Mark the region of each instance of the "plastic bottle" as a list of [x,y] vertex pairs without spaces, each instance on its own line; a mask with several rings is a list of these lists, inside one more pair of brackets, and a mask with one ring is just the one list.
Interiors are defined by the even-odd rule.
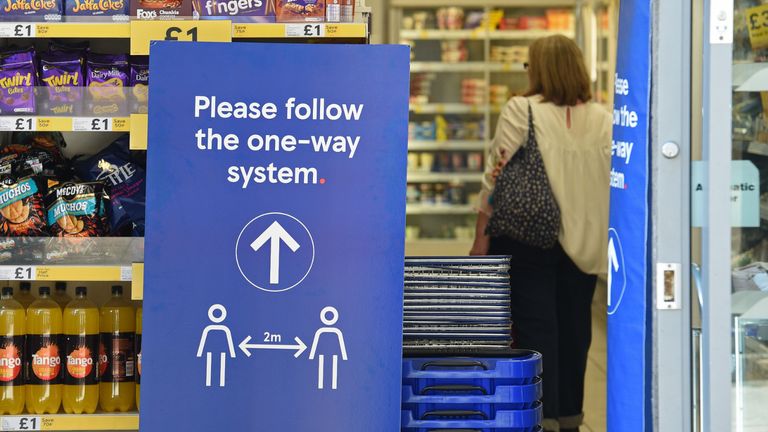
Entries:
[[66,292],[67,288],[67,282],[56,282],[54,292],[52,296],[52,299],[57,302],[62,310],[73,300]]
[[26,358],[27,370],[26,407],[29,414],[53,414],[58,412],[61,404],[62,395],[61,374],[61,360],[59,343],[62,331],[62,312],[57,303],[50,298],[50,287],[40,287],[39,292],[39,298],[31,304],[27,311],[26,329],[27,333],[27,354]]
[[31,282],[21,282],[19,286],[19,290],[13,298],[21,304],[25,311],[37,298],[31,293]]
[[136,349],[135,347],[136,356],[136,407],[140,409],[140,386],[142,367],[142,353],[141,349],[142,337],[142,323],[143,307],[139,306],[136,311]]
[[131,303],[123,298],[121,286],[112,286],[112,298],[101,308],[100,321],[101,336],[99,369],[101,374],[100,379],[99,405],[103,411],[110,412],[120,411],[124,412],[133,409],[135,402],[135,321],[136,315]]
[[63,316],[65,364],[63,368],[63,408],[66,413],[73,414],[94,413],[97,407],[99,395],[98,378],[99,340],[99,311],[95,304],[87,299],[87,287],[76,287],[76,297],[65,307]]
[[9,287],[3,287],[0,299],[0,415],[17,415],[23,412],[25,401],[25,392],[23,368],[26,317],[24,309],[20,303],[13,299],[13,289]]

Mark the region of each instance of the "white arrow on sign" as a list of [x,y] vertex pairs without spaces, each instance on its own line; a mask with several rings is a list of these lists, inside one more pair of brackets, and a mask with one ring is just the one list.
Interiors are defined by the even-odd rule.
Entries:
[[611,294],[612,288],[612,273],[619,271],[619,262],[615,244],[612,238],[609,240],[608,251],[608,258],[609,270],[607,276],[607,287],[608,291],[607,295],[608,299],[608,306],[611,307],[612,298]]
[[301,247],[292,236],[275,220],[250,246],[256,252],[269,241],[270,243],[270,284],[279,284],[280,254],[280,243],[283,242],[294,252]]
[[249,357],[251,356],[250,349],[260,349],[283,350],[296,350],[294,357],[297,358],[308,348],[299,337],[295,337],[296,345],[263,344],[251,344],[247,343],[251,340],[251,336],[247,336],[239,345],[239,348]]

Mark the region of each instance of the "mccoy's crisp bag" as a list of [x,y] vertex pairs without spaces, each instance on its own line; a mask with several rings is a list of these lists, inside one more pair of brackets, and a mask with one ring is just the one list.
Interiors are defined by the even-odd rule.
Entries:
[[86,183],[78,182],[69,182],[51,187],[46,197],[47,221],[49,231],[52,236],[61,237],[97,237],[105,234],[104,219],[105,212],[103,196],[103,183],[99,182]]
[[43,183],[34,177],[28,177],[18,178],[12,175],[3,175],[0,179],[0,236],[8,237],[31,236],[41,236],[46,234],[46,229],[43,197],[45,192]]

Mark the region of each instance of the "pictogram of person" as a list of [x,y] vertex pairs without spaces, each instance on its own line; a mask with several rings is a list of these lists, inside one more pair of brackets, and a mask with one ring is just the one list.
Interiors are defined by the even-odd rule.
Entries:
[[[323,309],[320,314],[320,320],[327,326],[317,330],[314,337],[309,358],[311,360],[315,359],[320,338],[324,334],[328,334],[335,335],[341,354],[343,360],[346,361],[348,358],[343,335],[341,330],[332,326],[338,321],[339,313],[334,307],[328,306]],[[325,354],[318,354],[318,389],[324,389]],[[332,390],[336,390],[338,386],[338,355],[333,353],[332,360],[332,381],[331,386]]]
[[[220,304],[213,304],[208,311],[208,317],[213,324],[206,326],[202,334],[197,354],[198,358],[202,357],[206,344],[210,332],[223,332],[226,337],[230,357],[235,358],[236,355],[230,330],[227,326],[219,324],[226,320],[227,313],[226,308]],[[225,387],[226,361],[227,352],[220,352],[219,377],[219,387]],[[206,387],[211,387],[211,381],[213,357],[213,353],[207,350],[206,355]]]

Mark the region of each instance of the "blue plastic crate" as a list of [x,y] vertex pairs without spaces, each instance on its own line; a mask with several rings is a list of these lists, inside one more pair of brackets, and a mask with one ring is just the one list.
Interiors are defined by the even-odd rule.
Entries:
[[481,412],[490,417],[494,417],[497,411],[510,411],[531,409],[535,407],[542,397],[541,379],[537,379],[534,384],[519,386],[500,386],[489,392],[482,387],[470,385],[438,385],[422,389],[420,392],[415,392],[412,386],[402,386],[402,404],[403,410],[410,410],[416,418],[421,418],[426,412],[451,410],[476,411]]
[[497,411],[493,417],[480,412],[464,411],[435,411],[426,413],[419,417],[415,417],[411,411],[402,411],[401,430],[407,432],[427,432],[459,430],[470,430],[474,432],[539,432],[542,419],[542,410],[540,402],[533,409],[512,411]]
[[542,361],[541,354],[531,351],[524,351],[519,356],[507,358],[463,358],[459,357],[443,358],[406,358],[403,362],[403,384],[414,388],[414,392],[419,393],[426,387],[437,385],[459,384],[464,385],[475,385],[483,388],[491,394],[497,386],[505,386],[528,385],[534,383],[542,372]]

